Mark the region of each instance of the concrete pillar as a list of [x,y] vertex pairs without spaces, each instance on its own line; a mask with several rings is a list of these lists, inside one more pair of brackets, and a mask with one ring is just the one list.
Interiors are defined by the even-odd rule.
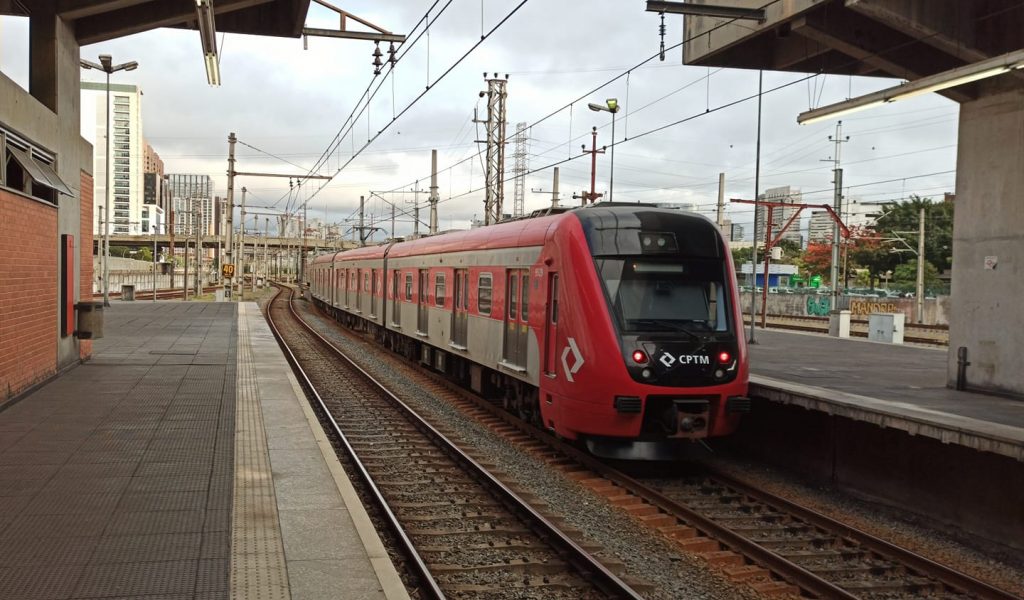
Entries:
[[[21,123],[22,131],[35,141],[43,144],[56,153],[58,174],[76,196],[72,198],[64,196],[58,202],[57,230],[55,234],[53,252],[59,252],[60,235],[69,234],[75,236],[75,282],[79,282],[82,269],[80,247],[91,244],[91,240],[83,239],[82,215],[80,210],[82,173],[92,174],[92,147],[80,137],[80,49],[74,33],[74,26],[56,16],[56,0],[42,0],[34,4],[29,23],[29,94],[52,114],[32,121],[30,128]],[[59,315],[54,315],[58,370],[75,363],[80,359],[77,340],[73,336],[63,337],[58,336]],[[76,285],[75,301],[82,300]],[[20,115],[16,114],[13,124],[18,127]],[[35,111],[26,106],[27,113]],[[92,229],[89,221],[85,229]]]
[[978,100],[961,105],[960,113],[955,215],[953,235],[953,266],[950,326],[950,346],[947,375],[948,385],[955,385],[957,370],[957,348],[966,346],[968,354],[967,383],[972,388],[1024,394],[1024,379],[1021,375],[1024,338],[1019,334],[1024,315],[1024,239],[1024,90],[1015,89],[985,96]]

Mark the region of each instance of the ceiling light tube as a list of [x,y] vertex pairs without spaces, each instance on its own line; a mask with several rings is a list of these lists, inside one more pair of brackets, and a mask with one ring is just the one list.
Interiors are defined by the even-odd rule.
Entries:
[[[798,123],[802,125],[807,125],[829,119],[836,119],[851,113],[857,112],[885,104],[887,102],[883,99],[877,99],[860,103],[852,103],[855,101],[848,101],[835,104],[802,113],[798,117]],[[839,108],[840,105],[848,105],[844,108]]]
[[216,54],[204,54],[206,71],[209,85],[214,86],[220,86],[219,64]]
[[800,113],[797,118],[798,124],[808,124],[831,118],[835,118],[859,110],[924,94],[943,90],[1005,73],[1011,70],[1024,67],[1024,50],[1018,50],[972,64],[931,75],[900,85],[878,91],[845,101]]

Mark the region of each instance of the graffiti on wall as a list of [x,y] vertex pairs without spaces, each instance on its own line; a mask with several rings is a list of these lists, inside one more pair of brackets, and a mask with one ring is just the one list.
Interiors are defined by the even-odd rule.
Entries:
[[877,313],[900,313],[904,312],[902,307],[897,302],[885,302],[862,300],[851,300],[849,304],[849,309],[854,316],[864,316]]
[[828,316],[830,312],[831,306],[830,296],[819,296],[808,295],[806,303],[806,310],[808,315],[813,316]]

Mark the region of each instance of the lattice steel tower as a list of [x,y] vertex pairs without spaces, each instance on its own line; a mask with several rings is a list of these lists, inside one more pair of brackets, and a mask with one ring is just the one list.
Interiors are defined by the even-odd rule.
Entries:
[[507,74],[504,79],[498,79],[496,74],[488,80],[485,72],[485,80],[488,85],[487,91],[479,94],[487,97],[487,118],[485,122],[486,134],[485,195],[485,226],[499,222],[503,216],[504,178],[504,166],[506,135],[506,93]]
[[528,147],[527,122],[519,122],[516,127],[514,157],[514,194],[513,217],[522,217],[525,213],[525,179],[528,169]]

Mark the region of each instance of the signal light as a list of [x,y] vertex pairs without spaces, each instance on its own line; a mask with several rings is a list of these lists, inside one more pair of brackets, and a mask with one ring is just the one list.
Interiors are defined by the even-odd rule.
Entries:
[[726,351],[723,351],[718,354],[718,359],[720,363],[730,363],[732,358],[730,353]]
[[646,353],[642,350],[637,349],[632,354],[632,358],[635,363],[642,364],[646,364],[648,361],[648,357]]

